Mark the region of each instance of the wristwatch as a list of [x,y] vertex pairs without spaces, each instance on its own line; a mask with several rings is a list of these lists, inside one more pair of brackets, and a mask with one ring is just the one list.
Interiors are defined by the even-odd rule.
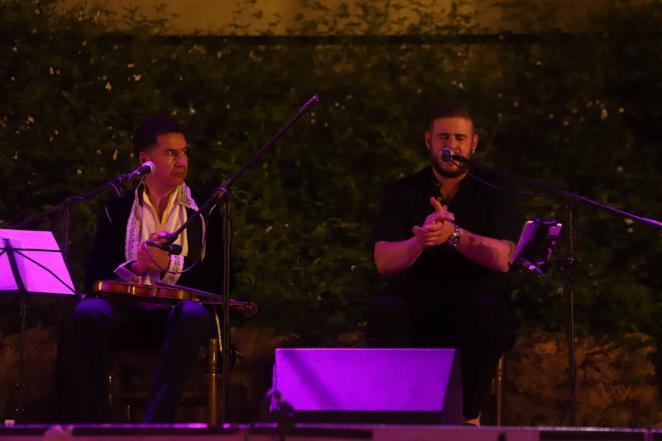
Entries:
[[456,248],[458,245],[460,241],[460,235],[461,237],[460,228],[458,225],[455,225],[453,231],[446,241],[447,244],[454,248]]

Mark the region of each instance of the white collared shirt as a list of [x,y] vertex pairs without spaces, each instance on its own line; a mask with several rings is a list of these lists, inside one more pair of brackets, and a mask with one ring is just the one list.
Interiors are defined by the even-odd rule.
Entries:
[[161,280],[168,283],[176,283],[184,266],[184,256],[188,256],[188,236],[186,230],[173,242],[182,246],[182,252],[178,255],[169,255],[168,272],[161,278],[160,273],[148,273],[142,276],[133,273],[130,268],[130,264],[137,259],[138,250],[141,242],[149,239],[151,234],[161,231],[173,232],[187,221],[187,208],[198,211],[197,205],[191,196],[190,190],[186,184],[182,183],[171,194],[161,218],[159,218],[157,211],[143,190],[144,186],[139,186],[135,191],[134,201],[127,224],[125,244],[125,253],[126,261],[117,267],[114,271],[117,276],[124,280],[144,284],[153,284],[155,280]]

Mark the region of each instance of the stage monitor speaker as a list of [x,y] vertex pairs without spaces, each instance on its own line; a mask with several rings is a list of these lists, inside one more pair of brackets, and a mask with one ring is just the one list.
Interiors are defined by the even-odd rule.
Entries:
[[[453,349],[381,349],[329,348],[315,349],[276,349],[273,376],[273,390],[278,391],[284,400],[294,408],[296,422],[308,422],[454,424],[462,422],[462,395],[458,352]],[[272,400],[272,412],[276,405]]]

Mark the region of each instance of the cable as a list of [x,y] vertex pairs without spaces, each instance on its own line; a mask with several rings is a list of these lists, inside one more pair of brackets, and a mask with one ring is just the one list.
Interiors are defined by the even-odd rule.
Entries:
[[470,171],[469,176],[477,181],[482,184],[501,191],[518,195],[530,197],[539,197],[546,195],[542,193],[524,192],[526,191],[517,190],[510,188],[505,188],[501,186],[497,185],[477,176],[477,175]]

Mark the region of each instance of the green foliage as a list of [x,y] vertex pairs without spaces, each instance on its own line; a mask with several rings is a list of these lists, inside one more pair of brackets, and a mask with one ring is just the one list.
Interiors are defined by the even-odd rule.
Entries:
[[[261,20],[265,37],[271,35],[281,19],[262,15],[253,0],[240,3],[225,37],[163,37],[168,18],[147,19],[131,8],[121,15],[82,7],[63,12],[57,0],[31,2],[5,0],[0,3],[2,42],[0,46],[0,163],[1,175],[0,218],[3,228],[61,202],[67,195],[83,193],[134,166],[130,138],[137,121],[149,114],[170,114],[183,121],[192,147],[191,184],[210,190],[244,163],[314,92],[320,95],[321,102],[295,126],[234,187],[234,256],[237,275],[237,296],[257,301],[262,311],[254,321],[297,333],[310,344],[331,343],[339,332],[363,327],[366,304],[382,285],[371,264],[371,232],[383,183],[426,165],[421,139],[428,108],[448,96],[460,96],[474,103],[481,136],[481,159],[521,174],[651,217],[660,218],[659,143],[662,89],[657,73],[661,55],[659,34],[537,34],[523,40],[506,35],[471,39],[477,28],[467,2],[457,1],[440,17],[426,3],[410,2],[416,14],[402,14],[406,2],[365,0],[329,7],[310,0],[301,1],[304,9],[286,38],[247,38],[246,16]],[[660,232],[583,205],[579,208],[577,304],[580,331],[598,333],[642,331],[660,335]],[[523,329],[562,329],[565,316],[558,269],[545,280],[518,273],[515,294]],[[627,9],[617,1],[612,10],[593,17],[604,29],[625,30],[634,21],[642,31],[660,24],[661,5]],[[79,279],[100,201],[75,207],[71,242],[71,263]],[[564,217],[563,201],[539,197],[524,201],[527,215]],[[522,8],[522,2],[500,2],[505,15]],[[55,228],[56,218],[44,228]]]

